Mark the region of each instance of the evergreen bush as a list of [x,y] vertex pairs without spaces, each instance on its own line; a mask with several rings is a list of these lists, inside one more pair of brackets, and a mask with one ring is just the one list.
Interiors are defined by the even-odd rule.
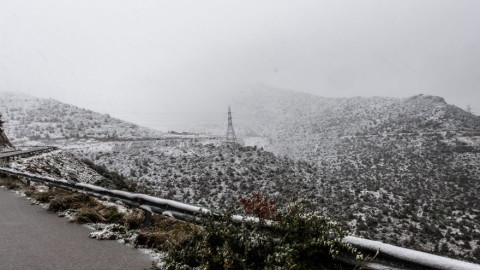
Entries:
[[[348,234],[339,224],[323,216],[318,212],[312,211],[307,202],[302,200],[289,204],[285,209],[275,210],[272,203],[255,193],[251,199],[241,199],[245,211],[259,222],[253,222],[249,219],[245,219],[241,222],[233,221],[234,207],[230,207],[225,214],[219,217],[211,215],[204,218],[203,229],[196,231],[185,241],[180,245],[174,246],[168,251],[166,269],[192,269],[198,267],[202,269],[353,269],[337,260],[342,255],[352,255],[359,259],[363,257],[349,244],[341,241]],[[268,217],[272,220],[267,220],[262,217]]]

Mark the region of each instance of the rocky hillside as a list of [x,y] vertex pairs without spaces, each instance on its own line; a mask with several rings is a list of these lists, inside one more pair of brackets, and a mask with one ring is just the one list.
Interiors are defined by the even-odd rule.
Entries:
[[281,204],[293,197],[307,197],[327,215],[342,222],[359,235],[413,248],[480,262],[480,205],[480,122],[479,118],[447,103],[441,98],[421,95],[405,99],[383,98],[343,98],[331,99],[293,92],[264,90],[244,94],[232,104],[235,128],[248,144],[258,144],[274,154],[255,147],[227,147],[218,141],[198,138],[177,138],[155,137],[157,140],[136,140],[157,136],[155,132],[102,115],[50,100],[21,97],[1,100],[6,122],[6,133],[16,142],[46,141],[51,144],[61,144],[78,157],[121,174],[147,187],[159,196],[174,198],[182,201],[216,207],[223,201],[256,191],[271,195]]
[[339,150],[338,146],[346,136],[383,136],[414,133],[429,134],[448,131],[453,132],[460,137],[472,134],[467,131],[478,130],[480,126],[480,118],[464,111],[457,107],[448,104],[440,97],[420,95],[403,99],[378,97],[366,98],[361,97],[347,98],[325,98],[303,93],[283,90],[269,89],[261,89],[251,92],[244,92],[234,99],[232,106],[239,122],[236,127],[244,137],[260,136],[269,139],[268,148],[278,153],[290,155],[299,158],[335,155]]
[[96,164],[103,165],[112,170],[117,171],[140,184],[148,187],[152,191],[159,196],[216,208],[220,206],[222,202],[227,202],[235,198],[247,195],[255,191],[271,195],[280,205],[296,197],[299,193],[312,199],[318,195],[319,178],[315,166],[304,162],[295,162],[290,159],[276,157],[271,153],[255,147],[228,146],[217,141],[195,140],[171,140],[161,141],[133,142],[111,142],[107,144],[103,144],[103,148],[93,147],[85,147],[72,150],[77,156],[86,158]]
[[8,151],[8,150],[13,148],[13,146],[8,138],[5,133],[2,127],[0,125],[0,151]]
[[4,122],[0,113],[0,151],[4,151],[14,147],[13,146],[8,138],[4,132],[3,126]]
[[6,135],[11,139],[13,144],[23,144],[35,141],[39,143],[44,142],[48,144],[59,144],[54,141],[68,140],[72,139],[77,140],[81,139],[86,140],[107,140],[124,139],[153,138],[161,136],[160,132],[138,126],[132,123],[130,123],[113,118],[106,114],[101,114],[56,101],[52,99],[41,99],[26,95],[6,92],[0,94],[0,112],[5,123],[4,128]]
[[480,118],[446,103],[442,98],[420,95],[405,99],[383,98],[343,98],[331,99],[287,91],[264,90],[248,94],[238,99],[233,107],[239,119],[243,119],[243,134],[261,137],[265,148],[279,155],[286,155],[297,160],[303,160],[317,164],[323,184],[319,187],[323,193],[318,199],[318,206],[327,214],[341,220],[360,235],[418,249],[444,254],[456,254],[460,257],[478,261],[480,232],[480,135]]

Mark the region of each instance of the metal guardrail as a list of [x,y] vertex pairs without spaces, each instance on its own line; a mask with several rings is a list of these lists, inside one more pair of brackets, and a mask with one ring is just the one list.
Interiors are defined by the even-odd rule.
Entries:
[[5,152],[0,152],[0,159],[4,160],[6,159],[7,160],[14,159],[18,157],[26,157],[48,152],[55,150],[59,149],[58,148],[53,146],[44,146],[42,147],[32,147],[32,149],[24,150],[16,150]]
[[195,221],[199,220],[198,216],[205,214],[216,213],[216,211],[203,207],[186,204],[172,200],[159,198],[143,194],[134,193],[118,190],[109,189],[85,183],[83,183],[62,179],[56,179],[51,177],[41,176],[25,172],[21,172],[6,168],[0,168],[0,173],[17,176],[25,179],[28,181],[32,181],[42,183],[48,186],[62,188],[77,192],[84,193],[88,195],[112,201],[119,201],[127,205],[139,208],[148,212],[172,216],[179,219],[189,221]]
[[362,252],[375,256],[375,261],[365,264],[372,269],[413,269],[446,270],[480,270],[480,265],[458,260],[427,253],[383,243],[379,241],[375,241],[351,236],[346,236],[343,241],[351,244]]
[[[142,209],[145,212],[146,222],[150,222],[151,213],[166,215],[190,222],[200,222],[200,216],[206,214],[219,214],[219,211],[214,210],[203,207],[191,205],[172,200],[159,198],[148,195],[104,188],[89,184],[76,182],[62,179],[58,179],[21,172],[6,168],[0,168],[0,173],[11,175],[15,175],[19,177],[24,178],[28,181],[33,181],[69,190],[112,201],[121,202],[127,205]],[[380,242],[349,236],[343,239],[343,241],[351,244],[355,247],[364,252],[377,255],[375,261],[364,263],[369,269],[415,269],[448,270],[454,269],[459,270],[480,270],[480,265],[457,260],[386,244]],[[232,219],[239,222],[243,221],[258,222],[256,218],[234,215]],[[345,258],[344,262],[355,264],[354,258]]]

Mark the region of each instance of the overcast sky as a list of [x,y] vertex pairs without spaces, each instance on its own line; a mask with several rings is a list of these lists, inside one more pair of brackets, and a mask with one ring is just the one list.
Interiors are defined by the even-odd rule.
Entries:
[[115,112],[124,111],[151,112],[213,109],[212,102],[217,96],[225,97],[234,91],[264,85],[328,96],[386,96],[405,97],[421,93],[443,96],[447,101],[463,108],[469,103],[478,115],[480,107],[480,1],[476,0],[376,0],[285,1],[277,0],[206,1],[116,0],[0,0],[0,91],[17,91],[41,97],[49,97],[102,112]]

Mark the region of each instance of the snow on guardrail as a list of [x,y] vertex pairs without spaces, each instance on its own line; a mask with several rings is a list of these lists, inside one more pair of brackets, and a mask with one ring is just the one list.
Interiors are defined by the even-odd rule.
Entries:
[[115,199],[126,200],[139,205],[146,205],[154,207],[152,211],[155,212],[162,212],[168,210],[174,210],[175,212],[186,213],[190,215],[205,214],[213,213],[213,211],[203,207],[187,204],[172,200],[159,198],[143,194],[127,192],[125,191],[109,189],[85,183],[80,183],[63,179],[57,179],[50,177],[37,175],[26,172],[22,172],[7,168],[0,168],[0,172],[20,176],[36,182],[44,182],[55,186],[64,187],[82,192],[89,192],[98,197],[110,197]]
[[423,252],[413,250],[399,247],[377,241],[369,240],[351,236],[348,236],[343,239],[344,242],[349,243],[359,248],[360,248],[372,251],[379,251],[380,254],[385,254],[395,258],[401,261],[404,261],[438,270],[480,270],[480,265],[457,260]]

